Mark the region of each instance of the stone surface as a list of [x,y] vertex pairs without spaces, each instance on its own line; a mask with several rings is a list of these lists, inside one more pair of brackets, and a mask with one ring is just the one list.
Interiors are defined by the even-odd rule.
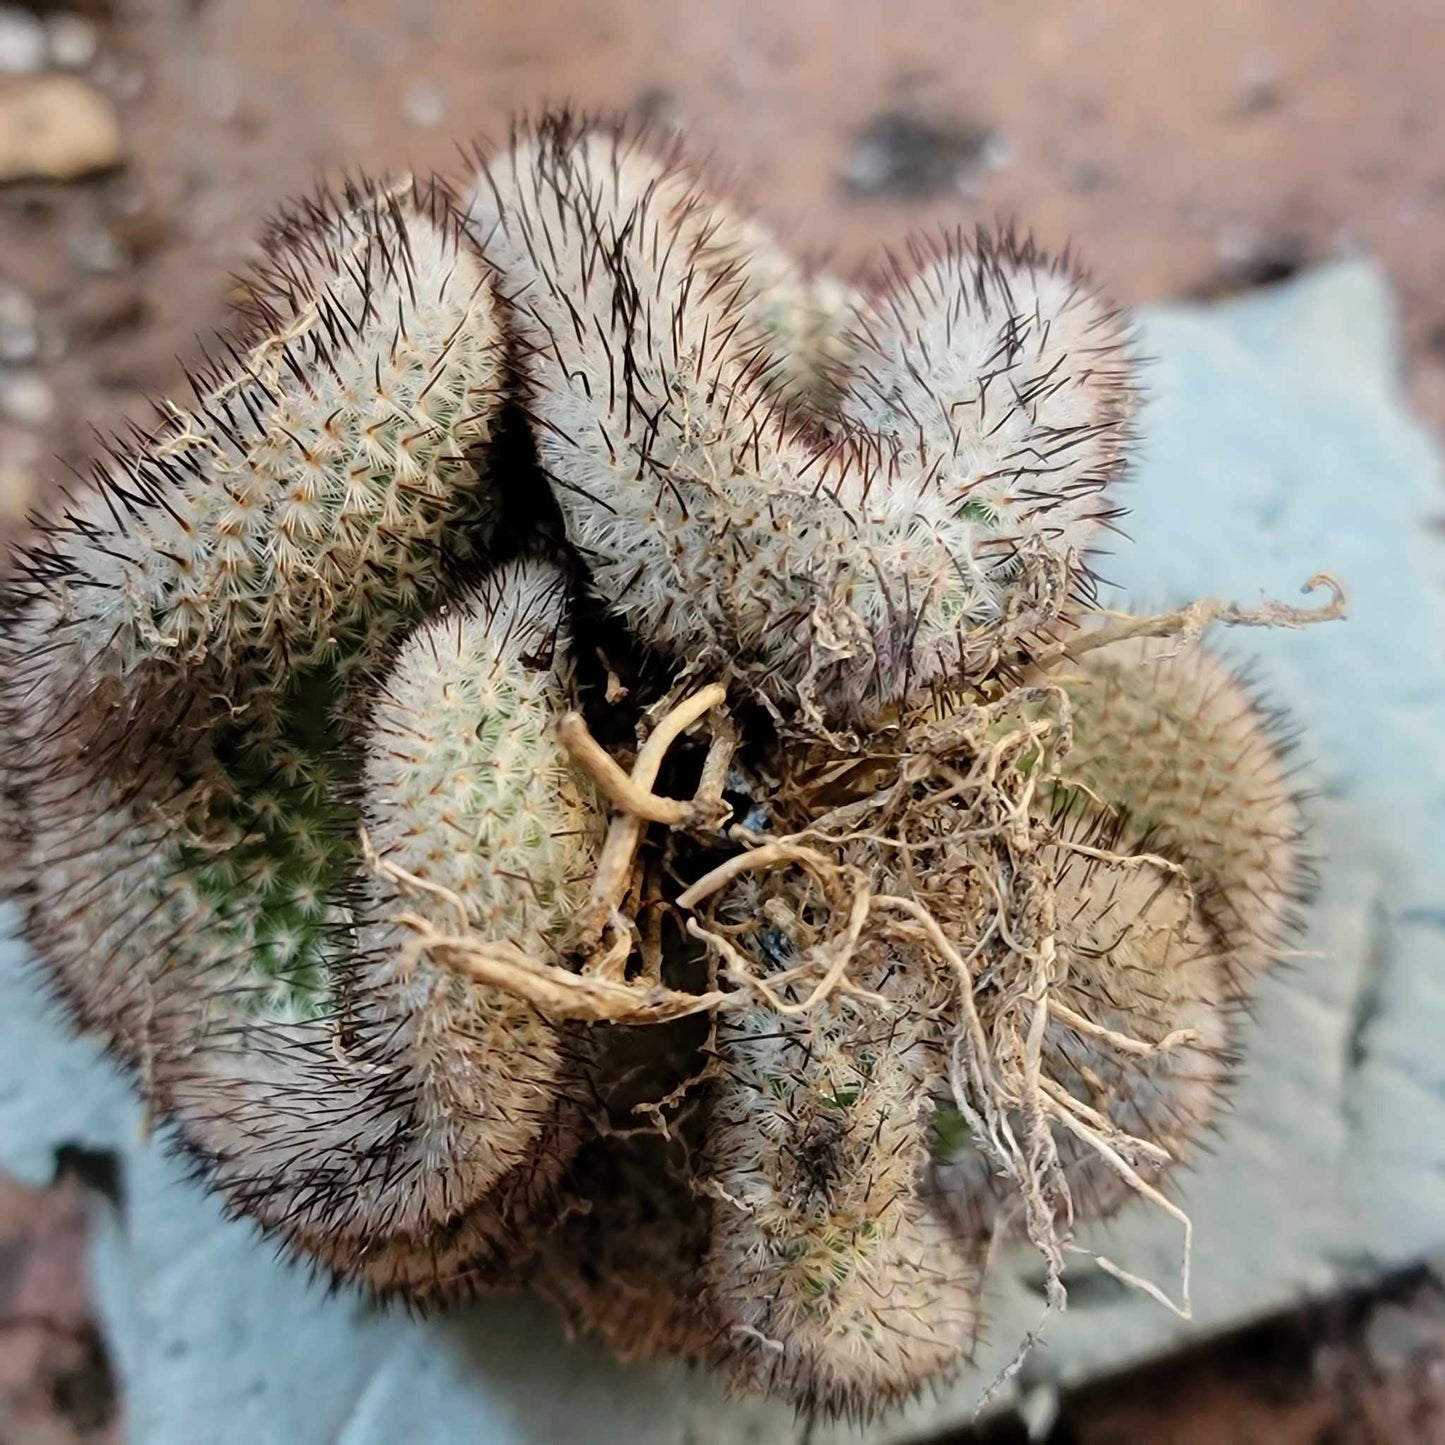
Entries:
[[54,407],[54,396],[49,384],[36,372],[18,371],[0,376],[0,416],[26,427],[39,427],[51,418]]
[[37,320],[35,307],[30,297],[17,287],[0,282],[0,364],[11,365],[28,363],[34,359],[38,350]]
[[[1445,556],[1434,524],[1445,509],[1437,453],[1401,407],[1393,304],[1375,271],[1349,263],[1217,309],[1165,309],[1143,317],[1144,349],[1155,357],[1126,545],[1107,569],[1136,603],[1166,603],[1199,594],[1290,597],[1309,574],[1329,569],[1351,590],[1351,621],[1296,633],[1237,633],[1221,639],[1232,654],[1258,658],[1261,682],[1301,720],[1315,788],[1322,891],[1303,957],[1265,983],[1245,1039],[1246,1075],[1219,1148],[1181,1186],[1196,1228],[1194,1320],[1187,1324],[1090,1269],[1075,1272],[1072,1309],[1052,1322],[1016,1383],[1033,1398],[1413,1258],[1445,1245],[1445,977],[1445,757],[1436,743],[1445,715]],[[587,1345],[569,1345],[541,1306],[502,1298],[448,1319],[417,1322],[323,1294],[183,1182],[184,1169],[142,1138],[139,1112],[123,1083],[42,1004],[21,948],[10,946],[0,964],[0,1163],[31,1180],[49,1180],[61,1142],[114,1150],[120,1159],[123,1207],[104,1206],[94,1249],[96,1285],[136,1445],[330,1439],[353,1445],[474,1439],[509,1445],[619,1438],[644,1442],[911,1442],[968,1417],[985,1385],[1039,1315],[1038,1266],[1026,1253],[1005,1260],[991,1292],[992,1331],[978,1367],[949,1389],[867,1430],[795,1423],[785,1409],[724,1402],[708,1377],[670,1365],[624,1370]],[[1090,1241],[1123,1265],[1175,1292],[1181,1240],[1175,1222],[1139,1206]]]
[[[1064,1400],[1056,1445],[1400,1445],[1438,1445],[1445,1436],[1445,1292],[1423,1271],[1412,1271],[1361,1293],[1304,1304],[1298,1309],[1120,1377],[1090,1383]],[[1018,1445],[1001,1428],[983,1438],[950,1436],[948,1445]]]

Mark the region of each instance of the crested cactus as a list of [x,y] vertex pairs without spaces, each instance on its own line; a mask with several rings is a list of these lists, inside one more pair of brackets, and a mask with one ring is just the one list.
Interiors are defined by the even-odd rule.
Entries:
[[1199,604],[1156,619],[1098,619],[1087,562],[1127,455],[1134,390],[1127,328],[1074,267],[1015,237],[944,238],[855,288],[804,269],[740,205],[718,201],[676,150],[564,114],[518,130],[483,165],[464,208],[441,185],[356,188],[283,216],[247,292],[241,337],[57,513],[16,554],[0,620],[0,759],[10,883],[50,978],[230,1205],[325,1271],[424,1306],[505,1284],[534,1285],[628,1357],[675,1351],[712,1362],[737,1389],[864,1415],[960,1368],[980,1331],[988,1244],[1014,1228],[1044,1255],[1055,1308],[1076,1221],[1140,1196],[1184,1217],[1161,1190],[1215,1110],[1231,1070],[1234,1014],[1293,926],[1303,828],[1271,721],[1209,654],[1159,642],[1213,622],[1298,624],[1340,612]]

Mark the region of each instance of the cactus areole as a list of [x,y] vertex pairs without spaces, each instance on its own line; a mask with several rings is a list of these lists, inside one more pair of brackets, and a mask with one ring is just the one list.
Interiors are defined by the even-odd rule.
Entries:
[[1230,1084],[1239,1011],[1290,935],[1309,877],[1282,723],[1197,639],[1211,623],[1296,625],[1340,614],[1341,594],[1317,610],[1200,602],[1154,618],[1100,613],[1088,559],[1116,515],[1136,395],[1129,326],[1075,265],[1015,233],[938,236],[850,285],[809,271],[667,143],[613,124],[557,113],[518,127],[462,184],[362,183],[297,204],[271,226],[234,335],[22,541],[4,583],[0,715],[8,883],[55,992],[129,1070],[152,1115],[227,1204],[327,1274],[426,1308],[501,1286],[533,1285],[628,1357],[680,1352],[802,1408],[868,1414],[964,1367],[980,1334],[991,1246],[1014,1234],[1043,1254],[1050,1307],[1066,1303],[1064,1264],[1080,1221],[1141,1199],[1176,1216],[1186,1253],[1189,1222],[1168,1189]]

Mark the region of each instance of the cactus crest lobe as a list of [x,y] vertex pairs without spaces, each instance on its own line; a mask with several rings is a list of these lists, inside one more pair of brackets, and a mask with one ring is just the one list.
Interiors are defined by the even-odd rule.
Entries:
[[770,248],[740,229],[674,158],[653,159],[623,131],[588,128],[562,116],[520,134],[484,167],[468,221],[516,301],[543,467],[555,484],[569,539],[587,561],[595,589],[639,636],[666,653],[838,721],[863,719],[940,677],[983,671],[1003,653],[1021,651],[1090,585],[1083,555],[1110,509],[1101,495],[1121,462],[1132,404],[1126,332],[1068,261],[1054,261],[1012,235],[969,243],[959,234],[915,249],[913,271],[899,267],[880,293],[845,319],[849,364],[830,431],[789,403],[769,308],[758,300],[777,269]]

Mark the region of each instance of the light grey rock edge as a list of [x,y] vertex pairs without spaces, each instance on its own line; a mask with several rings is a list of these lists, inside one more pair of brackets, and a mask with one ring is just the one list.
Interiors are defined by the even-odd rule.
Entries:
[[[1018,1380],[1038,1409],[1049,1392],[1445,1246],[1445,604],[1445,547],[1432,525],[1445,511],[1438,456],[1402,407],[1393,301],[1371,266],[1349,262],[1221,308],[1153,310],[1141,319],[1143,350],[1152,355],[1142,457],[1126,493],[1131,538],[1103,568],[1137,604],[1166,604],[1200,595],[1290,598],[1312,572],[1330,570],[1350,589],[1350,621],[1297,632],[1233,632],[1218,638],[1233,656],[1258,659],[1260,681],[1303,725],[1323,879],[1303,958],[1265,982],[1245,1042],[1247,1072],[1219,1147],[1187,1177],[1180,1197],[1196,1223],[1194,1319],[1187,1324],[1089,1268],[1075,1271],[1072,1309],[1052,1322]],[[570,1344],[540,1305],[499,1299],[450,1319],[417,1322],[322,1292],[184,1181],[184,1169],[143,1138],[138,1106],[88,1042],[68,1037],[19,944],[0,951],[0,1164],[30,1181],[49,1180],[60,1142],[116,1149],[124,1162],[124,1209],[99,1208],[93,1262],[100,1309],[123,1382],[132,1445],[263,1445],[273,1442],[562,1444],[616,1438],[635,1444],[911,1441],[963,1420],[1039,1313],[1038,1264],[1025,1253],[1005,1260],[991,1291],[992,1330],[976,1369],[938,1394],[865,1430],[799,1423],[779,1407],[726,1402],[707,1376],[674,1365],[623,1369],[591,1346]],[[1174,1221],[1139,1205],[1088,1242],[1176,1294],[1181,1235]]]

